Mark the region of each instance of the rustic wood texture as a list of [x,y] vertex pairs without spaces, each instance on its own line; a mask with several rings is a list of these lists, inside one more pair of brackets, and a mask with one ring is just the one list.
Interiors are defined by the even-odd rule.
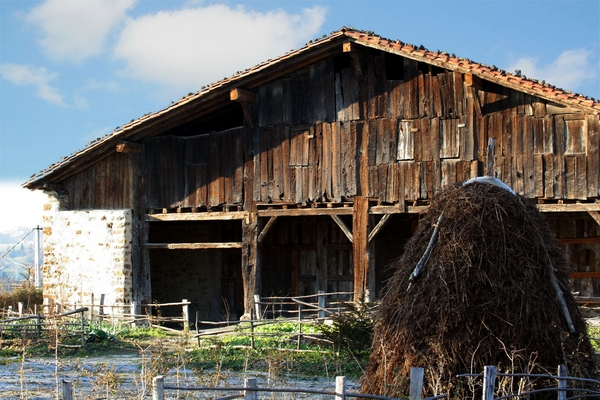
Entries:
[[474,83],[473,77],[385,54],[373,54],[352,50],[350,55],[331,57],[260,86],[251,92],[239,90],[232,92],[238,100],[255,93],[255,103],[251,105],[259,126],[244,136],[241,128],[207,132],[197,131],[197,136],[184,137],[171,135],[143,139],[141,154],[114,154],[63,181],[63,185],[71,195],[69,201],[72,209],[102,207],[106,208],[129,207],[134,201],[131,189],[133,177],[142,174],[148,208],[214,207],[246,201],[301,204],[351,201],[357,194],[377,199],[379,204],[393,204],[432,198],[445,187],[481,172],[488,138],[496,139],[495,174],[517,192],[529,198],[579,200],[597,197],[600,191],[599,120],[597,115],[586,115],[548,105],[546,101],[483,81]]

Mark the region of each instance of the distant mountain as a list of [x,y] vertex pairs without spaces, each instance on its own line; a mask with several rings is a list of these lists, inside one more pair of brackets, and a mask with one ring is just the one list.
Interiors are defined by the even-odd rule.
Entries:
[[34,251],[35,239],[35,229],[27,227],[18,227],[0,232],[0,281],[20,281],[27,278],[32,279],[31,274],[33,270],[35,255]]

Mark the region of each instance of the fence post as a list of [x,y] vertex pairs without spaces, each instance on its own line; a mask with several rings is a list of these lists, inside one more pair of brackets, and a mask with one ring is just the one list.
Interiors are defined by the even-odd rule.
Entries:
[[251,349],[255,350],[255,342],[254,325],[254,321],[255,315],[254,317],[255,312],[252,308],[250,311],[250,325],[251,345]]
[[494,394],[495,383],[497,372],[497,366],[485,366],[484,369],[483,392],[483,400],[493,400]]
[[344,376],[338,376],[336,377],[335,396],[335,400],[346,400],[346,377]]
[[254,302],[256,317],[257,321],[261,319],[262,312],[260,302],[260,295],[256,294],[254,296]]
[[[182,310],[184,322],[183,325],[183,329],[185,330],[189,329],[189,305],[187,304],[183,304],[182,308],[184,309]],[[182,299],[182,303],[188,303],[188,300],[186,299]]]
[[247,388],[252,388],[248,390],[244,390],[244,399],[247,400],[258,400],[258,392],[251,389],[257,389],[258,387],[256,378],[247,378],[246,377],[244,386]]
[[130,314],[133,319],[132,325],[135,326],[137,326],[136,319],[137,321],[136,315],[137,305],[137,301],[133,300],[132,302],[131,300],[130,310]]
[[164,400],[164,377],[161,375],[153,378],[152,383],[152,400]]
[[412,367],[410,370],[410,383],[409,400],[421,400],[422,398],[423,385],[424,375],[424,368],[418,367]]
[[[567,398],[567,380],[563,379],[558,379],[558,400],[566,400]],[[557,375],[560,377],[566,377],[567,375],[567,367],[565,366],[559,365]]]
[[67,380],[62,380],[62,384],[63,400],[73,400],[72,385],[71,381]]
[[19,316],[22,316],[23,314],[23,310],[24,306],[23,302],[18,302],[18,312]]
[[324,312],[325,304],[325,298],[324,291],[319,289],[318,294],[318,308],[319,306],[318,314],[318,318],[320,319],[324,319],[325,317],[325,310]]
[[300,350],[301,345],[302,331],[302,304],[298,304],[298,322],[299,326],[298,330],[297,349],[298,350]]
[[81,340],[82,348],[85,348],[86,341],[85,338],[85,313],[82,309],[81,314]]
[[[103,316],[104,314],[104,308],[105,294],[100,294],[100,299],[99,312],[99,316]],[[102,321],[102,318],[101,319]]]

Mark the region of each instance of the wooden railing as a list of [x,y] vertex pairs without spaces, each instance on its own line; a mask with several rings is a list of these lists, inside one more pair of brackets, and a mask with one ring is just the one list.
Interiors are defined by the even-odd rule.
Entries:
[[[385,400],[396,400],[398,399],[384,396],[369,394],[350,392],[347,388],[345,376],[337,376],[335,382],[335,391],[295,388],[281,388],[259,387],[255,378],[245,378],[244,387],[192,387],[174,386],[164,385],[164,376],[158,376],[153,378],[152,392],[152,400],[165,400],[165,390],[191,391],[238,392],[232,394],[215,398],[214,400],[221,400],[241,398],[248,400],[258,400],[261,392],[272,393],[284,393],[303,394],[326,395],[332,396],[336,400],[344,400],[348,398],[374,399]],[[410,400],[433,400],[446,398],[445,394],[435,396],[422,399],[422,387],[414,384],[414,393],[412,384],[411,387]],[[416,368],[416,372],[415,376],[422,372],[422,369]]]

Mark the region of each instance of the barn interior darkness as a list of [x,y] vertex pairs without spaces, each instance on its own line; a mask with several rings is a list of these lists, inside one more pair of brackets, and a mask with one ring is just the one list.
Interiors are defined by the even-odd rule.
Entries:
[[[241,275],[241,249],[187,249],[183,250],[163,249],[150,249],[149,254],[151,271],[152,299],[158,303],[180,302],[184,298],[190,302],[190,321],[194,322],[197,316],[199,320],[236,320],[243,312],[243,289]],[[149,243],[196,243],[219,242],[241,242],[241,221],[201,221],[196,222],[151,222],[148,238]],[[163,316],[179,317],[181,310],[176,307],[166,307],[161,311]]]

